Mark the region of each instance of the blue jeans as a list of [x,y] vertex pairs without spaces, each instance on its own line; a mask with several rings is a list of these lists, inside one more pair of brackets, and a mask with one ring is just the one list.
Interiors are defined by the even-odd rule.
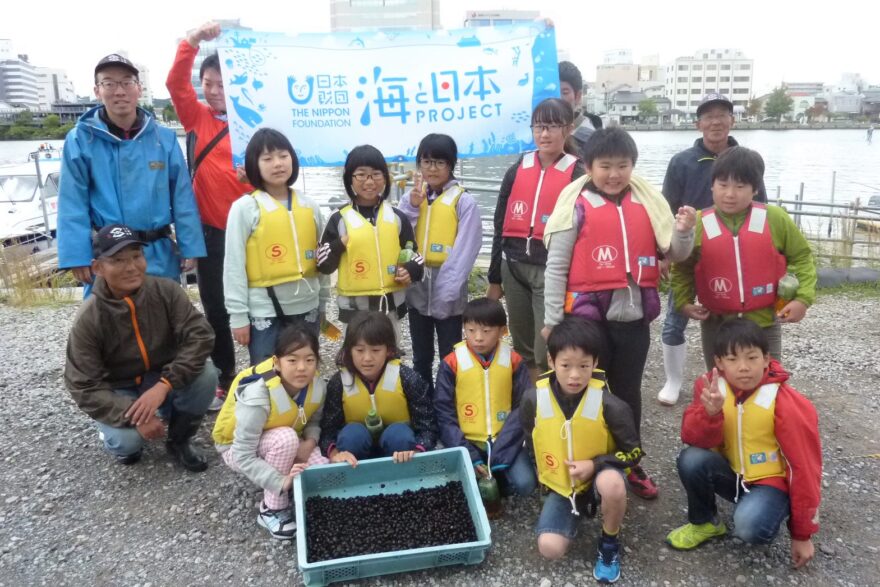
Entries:
[[248,347],[251,365],[256,365],[275,354],[276,341],[284,326],[299,321],[304,321],[317,335],[319,331],[318,314],[317,309],[310,312],[296,315],[286,315],[283,322],[276,318],[251,318],[250,340]]
[[437,319],[420,313],[413,308],[409,308],[408,314],[413,354],[413,369],[428,383],[430,392],[433,398],[434,380],[433,373],[434,351],[434,334],[436,330],[437,344],[440,361],[452,352],[454,345],[462,340],[462,320],[461,315],[453,316],[443,319]]
[[[161,417],[167,421],[174,411],[200,416],[205,414],[215,395],[218,382],[218,373],[212,362],[208,360],[203,370],[192,383],[182,388],[172,390],[158,410]],[[142,451],[144,440],[134,427],[115,427],[96,421],[99,434],[106,450],[115,456],[127,456]],[[137,388],[113,389],[114,393],[134,399],[138,397],[150,388],[153,384],[145,384]],[[158,381],[158,377],[153,377],[151,381]]]
[[510,487],[516,495],[523,496],[531,495],[537,487],[537,479],[534,466],[532,464],[527,451],[522,448],[511,465],[497,471],[493,470],[493,473],[504,477]]
[[[703,524],[714,520],[717,514],[715,494],[731,502],[736,499],[738,478],[725,458],[720,453],[696,447],[686,447],[678,456],[677,465],[680,478],[687,493],[689,522],[693,524]],[[768,544],[774,540],[782,523],[790,514],[789,498],[787,493],[774,487],[763,485],[751,485],[747,493],[740,486],[738,499],[734,511],[734,526],[733,535],[750,544]]]
[[686,315],[680,313],[675,310],[673,295],[671,291],[668,298],[667,311],[662,329],[661,339],[663,344],[671,346],[678,346],[686,342],[685,336],[685,332],[689,319]]
[[358,460],[381,457],[393,456],[393,452],[415,450],[416,441],[414,432],[408,423],[399,422],[387,426],[378,439],[378,443],[374,444],[372,436],[364,424],[360,423],[350,423],[344,426],[337,436],[336,446],[338,450],[351,452]]

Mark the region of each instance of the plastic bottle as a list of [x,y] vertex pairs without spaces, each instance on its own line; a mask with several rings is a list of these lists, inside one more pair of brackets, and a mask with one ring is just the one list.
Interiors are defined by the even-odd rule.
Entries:
[[381,418],[378,414],[375,409],[370,409],[365,419],[365,424],[367,429],[370,433],[374,441],[378,441],[379,438],[383,430],[383,423]]
[[405,264],[413,259],[415,255],[414,249],[414,245],[412,241],[407,241],[404,248],[400,252],[398,258],[397,264],[398,268],[403,268]]
[[786,273],[779,281],[777,287],[777,299],[775,303],[775,312],[779,313],[795,296],[799,287],[799,281],[797,277],[790,273]]
[[487,515],[488,519],[497,519],[503,514],[503,508],[500,493],[497,481],[494,477],[478,477],[478,487]]

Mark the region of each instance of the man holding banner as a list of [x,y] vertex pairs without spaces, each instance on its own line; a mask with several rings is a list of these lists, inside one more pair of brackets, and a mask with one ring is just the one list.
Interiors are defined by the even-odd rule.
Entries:
[[218,410],[222,405],[222,399],[236,373],[234,350],[228,315],[225,308],[222,282],[227,218],[232,203],[244,193],[252,191],[252,187],[239,181],[239,174],[233,166],[224,88],[217,54],[210,55],[203,62],[200,69],[200,78],[207,105],[200,102],[191,82],[191,72],[201,42],[216,39],[221,33],[220,24],[208,22],[189,33],[179,44],[174,62],[165,82],[178,116],[187,133],[188,147],[194,142],[194,149],[188,149],[189,166],[196,199],[201,216],[207,254],[198,264],[198,283],[200,295],[206,316],[216,335],[211,359],[220,370],[218,396],[210,410]]

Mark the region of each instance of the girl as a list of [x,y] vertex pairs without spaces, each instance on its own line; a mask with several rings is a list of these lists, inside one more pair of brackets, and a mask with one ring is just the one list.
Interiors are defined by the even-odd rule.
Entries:
[[[430,451],[435,444],[436,428],[428,386],[416,372],[400,363],[394,328],[388,316],[378,312],[362,312],[355,315],[350,322],[337,360],[341,369],[329,382],[325,409],[321,424],[321,450],[333,462],[347,462],[355,467],[360,459],[393,455],[395,462],[410,461],[415,451]],[[375,410],[381,420],[381,434],[377,425],[375,429],[375,438],[366,425],[370,410]]]
[[218,416],[212,433],[216,449],[230,468],[241,472],[254,483],[265,490],[257,522],[275,538],[287,541],[295,537],[296,525],[290,502],[290,491],[294,477],[311,465],[328,463],[317,448],[326,385],[317,372],[319,357],[318,338],[311,326],[300,321],[284,328],[277,339],[274,356],[240,373],[233,382],[230,391]]
[[401,198],[400,209],[415,226],[416,242],[425,259],[426,270],[424,279],[407,290],[406,298],[409,309],[409,323],[413,348],[413,369],[433,388],[434,334],[436,330],[437,346],[441,358],[445,358],[462,338],[462,313],[468,300],[468,278],[482,244],[482,228],[479,209],[472,195],[463,188],[452,173],[457,160],[457,145],[451,137],[441,134],[429,134],[420,143],[417,153],[417,164],[421,175],[416,176],[413,189]]
[[398,264],[399,255],[409,242],[416,251],[415,236],[410,222],[401,212],[385,202],[390,192],[390,178],[387,165],[380,151],[369,144],[353,148],[346,159],[343,175],[343,183],[352,203],[331,215],[323,234],[318,254],[318,270],[327,276],[338,268],[337,297],[340,321],[348,324],[355,312],[365,310],[385,312],[390,317],[396,330],[407,310],[405,289],[411,283],[421,280],[423,272],[423,259],[417,254],[404,264]]
[[545,342],[540,333],[544,324],[544,270],[548,253],[542,241],[546,222],[562,189],[584,173],[569,139],[574,118],[571,106],[563,100],[554,98],[541,101],[533,112],[531,127],[538,150],[525,153],[505,174],[497,202],[494,221],[495,228],[488,279],[490,284],[486,295],[491,299],[499,299],[506,294],[510,331],[515,349],[523,358],[531,370],[534,381],[537,369],[547,371]]
[[234,340],[248,347],[251,365],[256,365],[271,356],[280,328],[289,322],[305,321],[316,333],[329,295],[329,277],[319,275],[316,262],[318,238],[324,227],[324,220],[319,207],[315,202],[290,188],[298,177],[299,163],[292,145],[284,135],[274,129],[262,128],[255,133],[248,144],[245,155],[245,170],[249,180],[257,189],[234,202],[230,210],[226,233],[224,271],[224,296]]

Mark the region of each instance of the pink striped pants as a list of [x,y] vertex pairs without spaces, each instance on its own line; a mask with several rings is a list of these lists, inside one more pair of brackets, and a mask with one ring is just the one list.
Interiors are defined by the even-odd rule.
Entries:
[[[295,461],[300,442],[298,435],[293,428],[284,426],[264,431],[262,435],[258,446],[257,455],[281,474],[288,475]],[[290,506],[290,498],[288,492],[284,491],[279,494],[268,491],[264,491],[263,501],[268,509],[276,510],[285,509]],[[307,462],[310,466],[329,463],[329,460],[321,455],[320,449],[316,446],[309,456]],[[239,466],[234,462],[231,448],[222,454],[224,460],[231,469],[239,471]]]

